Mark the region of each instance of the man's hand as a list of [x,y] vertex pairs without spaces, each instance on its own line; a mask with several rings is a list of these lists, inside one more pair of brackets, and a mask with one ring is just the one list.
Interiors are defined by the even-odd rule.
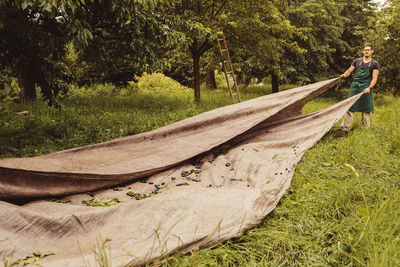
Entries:
[[370,87],[366,87],[368,88],[364,89],[364,91],[362,91],[366,94],[369,94],[371,89]]
[[340,74],[340,78],[347,78],[348,77],[344,72],[341,76]]

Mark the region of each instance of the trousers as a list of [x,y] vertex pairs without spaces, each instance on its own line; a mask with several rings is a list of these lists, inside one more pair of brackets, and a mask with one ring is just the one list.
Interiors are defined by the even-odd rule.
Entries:
[[[355,112],[349,111],[347,111],[341,124],[341,130],[347,132],[350,128],[353,122]],[[362,112],[362,124],[367,128],[371,127],[370,126],[370,113],[368,112]]]

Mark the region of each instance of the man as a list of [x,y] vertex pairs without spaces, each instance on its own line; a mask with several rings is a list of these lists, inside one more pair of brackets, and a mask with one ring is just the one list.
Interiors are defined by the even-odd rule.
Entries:
[[374,111],[373,91],[372,90],[377,81],[380,67],[378,62],[372,59],[372,55],[374,52],[374,48],[372,44],[368,43],[364,45],[363,54],[364,54],[363,58],[358,58],[354,60],[350,68],[345,71],[340,77],[347,78],[355,69],[355,74],[348,95],[350,97],[359,93],[364,92],[360,99],[355,102],[345,115],[341,125],[341,130],[346,133],[350,129],[354,116],[355,112],[362,112],[362,122],[365,127],[370,128],[370,113]]

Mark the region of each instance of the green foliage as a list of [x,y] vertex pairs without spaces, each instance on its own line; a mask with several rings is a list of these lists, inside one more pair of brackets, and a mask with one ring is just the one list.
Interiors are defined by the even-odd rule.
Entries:
[[[183,85],[193,88],[193,64],[191,56],[186,50],[186,44],[180,44],[175,49],[171,50],[167,50],[164,56],[164,63],[165,61],[164,67],[160,70],[167,76],[172,78],[177,81]],[[201,64],[201,70],[204,70],[205,66],[204,61]]]
[[227,8],[226,4],[230,1],[220,0],[213,1],[211,2],[202,0],[194,1],[181,1],[172,1],[173,5],[170,7],[173,12],[173,18],[176,22],[174,26],[178,32],[182,33],[185,38],[185,42],[183,47],[185,52],[189,52],[193,61],[193,86],[196,103],[200,103],[201,58],[207,51],[213,47],[212,43],[216,38],[215,31],[211,28],[216,26],[215,20],[220,16],[226,12]]
[[24,266],[33,264],[37,261],[45,257],[58,254],[59,253],[58,251],[50,252],[44,252],[38,251],[33,253],[32,252],[32,256],[27,256],[24,258],[18,259],[14,261],[11,262],[10,263],[6,257],[3,263],[5,267],[20,266]]
[[219,88],[227,88],[226,78],[224,73],[220,71],[215,71],[214,74],[215,72],[216,87]]
[[180,84],[176,81],[168,77],[163,74],[159,73],[149,74],[145,73],[140,77],[135,78],[139,81],[136,83],[130,83],[133,88],[143,94],[168,95],[172,96],[181,92],[192,92],[192,90]]
[[[0,34],[2,38],[0,45],[0,67],[10,69],[13,77],[18,77],[23,99],[36,98],[35,89],[36,85],[41,88],[43,98],[48,101],[50,105],[56,105],[55,99],[60,92],[66,90],[65,82],[71,81],[73,75],[78,84],[109,81],[116,82],[125,82],[132,78],[135,73],[140,73],[157,60],[160,47],[177,41],[177,37],[173,35],[168,22],[164,20],[157,5],[158,1],[154,0],[140,1],[71,1],[67,0],[55,1],[32,1],[22,0],[14,1],[6,0],[0,2]],[[71,54],[64,57],[66,50]],[[67,44],[73,44],[74,48],[68,47]]]
[[[371,0],[365,1],[342,1],[338,0],[322,1],[267,1],[249,0],[238,3],[229,1],[224,2],[214,1],[207,10],[203,1],[193,2],[177,1],[177,8],[180,7],[179,12],[175,11],[179,22],[176,30],[185,33],[192,57],[207,54],[207,61],[199,64],[201,69],[208,67],[218,68],[217,64],[219,56],[205,51],[215,45],[216,34],[219,30],[217,25],[221,25],[224,30],[236,72],[240,75],[261,78],[271,74],[278,79],[278,83],[308,83],[335,76],[349,66],[362,45],[364,36],[370,26],[370,18],[376,16],[376,7]],[[167,73],[178,79],[186,82],[186,77],[181,74],[177,75],[172,73],[182,68],[189,74],[188,57],[182,57],[183,48],[177,48],[168,60],[172,67],[167,69]],[[217,14],[211,12],[219,7]]]
[[154,194],[155,193],[143,194],[142,196],[142,194],[131,191],[128,191],[127,194],[129,196],[136,199],[136,200],[140,200],[148,198],[153,196]]
[[[145,71],[152,71],[162,67],[161,55],[166,48],[172,44],[176,44],[180,38],[171,27],[172,22],[163,16],[159,1],[152,0],[142,1],[115,1],[99,1],[87,2],[84,9],[80,10],[78,16],[89,25],[92,36],[91,41],[76,53],[76,58],[66,58],[73,63],[70,69],[73,73],[76,81],[79,85],[97,83],[111,82],[117,84],[123,84],[132,79],[135,74],[141,75]],[[162,3],[163,7],[168,3]]]
[[398,25],[396,18],[399,5],[398,0],[387,1],[387,5],[378,16],[376,6],[372,0],[345,1],[341,0],[317,1],[313,0],[299,1],[262,1],[258,0],[234,1],[161,1],[157,0],[137,1],[104,0],[100,1],[47,1],[7,0],[0,3],[0,33],[3,38],[0,44],[0,67],[11,70],[9,76],[18,77],[23,91],[30,91],[34,97],[35,85],[40,89],[43,98],[53,105],[58,94],[66,91],[66,81],[82,86],[108,82],[120,86],[146,71],[162,71],[187,86],[196,83],[196,96],[199,97],[200,82],[207,68],[219,69],[219,56],[216,51],[215,39],[221,25],[226,35],[235,69],[239,77],[263,77],[270,75],[280,83],[306,83],[334,76],[343,71],[357,55],[363,42],[373,40],[382,49],[376,56],[382,62],[381,85],[383,90],[395,92],[398,79],[396,64]]
[[334,40],[332,47],[336,50],[333,56],[334,65],[331,65],[332,73],[341,73],[348,68],[352,60],[356,57],[362,57],[362,47],[365,42],[374,42],[368,35],[369,31],[374,28],[374,24],[378,19],[379,15],[377,12],[377,7],[375,1],[366,1],[362,0],[348,1],[335,0],[336,5],[338,6],[341,17],[345,18],[344,22],[342,35],[340,36],[340,40]]
[[5,101],[14,99],[18,97],[19,89],[17,79],[10,76],[4,73],[5,74],[0,73],[0,101]]
[[[44,99],[48,100],[49,104],[53,104],[55,95],[61,90],[65,89],[64,84],[59,79],[67,79],[65,74],[56,61],[60,59],[64,52],[64,46],[66,42],[66,22],[57,16],[62,16],[62,14],[56,1],[51,2],[45,1],[10,1],[6,0],[0,2],[0,33],[2,40],[0,43],[0,67],[5,68],[10,70],[12,76],[19,78],[22,92],[21,98],[35,98],[35,85],[40,86]],[[76,5],[71,1],[60,1],[63,3],[67,2],[71,5]]]
[[56,203],[68,204],[72,204],[71,200],[65,200],[64,202],[59,199],[55,199],[55,198],[53,199],[49,199],[48,201]]
[[93,198],[89,200],[83,200],[82,203],[88,206],[97,206],[102,207],[111,206],[117,204],[121,202],[118,198],[114,198],[109,200],[104,200],[101,198]]
[[345,24],[346,18],[340,14],[340,7],[333,1],[314,1],[310,0],[297,2],[292,0],[293,4],[285,9],[287,19],[291,21],[301,34],[293,36],[294,41],[303,49],[302,53],[293,54],[290,50],[284,56],[283,66],[287,66],[284,70],[285,77],[291,81],[306,83],[315,82],[324,78],[337,72],[332,68],[335,64],[333,56],[336,51],[335,45],[342,42],[341,36],[343,32],[343,28]]
[[77,96],[125,96],[141,94],[160,95],[158,96],[166,95],[173,96],[182,92],[192,92],[192,90],[180,84],[174,80],[160,73],[156,73],[152,74],[143,73],[142,77],[136,76],[135,77],[136,82],[132,81],[128,82],[129,86],[117,86],[111,83],[97,84],[93,84],[89,86],[84,86],[70,85],[68,92],[64,97]]
[[295,36],[302,37],[304,29],[297,29],[291,21],[286,18],[281,6],[280,2],[262,1],[244,1],[239,8],[233,11],[231,16],[225,29],[229,39],[229,43],[233,44],[232,57],[236,65],[238,70],[244,74],[260,78],[260,79],[272,73],[282,78],[284,75],[284,70],[286,66],[282,64],[285,60],[286,53],[289,52],[295,57],[305,52],[296,42]]
[[379,13],[377,19],[370,22],[370,28],[366,40],[374,43],[376,58],[381,66],[377,87],[378,91],[391,93],[396,95],[400,95],[400,91],[398,86],[400,79],[400,64],[397,59],[400,55],[400,42],[399,38],[400,34],[400,24],[398,15],[400,11],[400,0],[386,0],[384,6]]

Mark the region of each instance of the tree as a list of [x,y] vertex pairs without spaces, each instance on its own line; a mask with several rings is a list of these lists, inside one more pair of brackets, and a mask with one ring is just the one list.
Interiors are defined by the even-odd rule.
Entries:
[[[18,79],[21,89],[21,99],[32,99],[36,97],[35,85],[39,85],[45,98],[52,104],[57,93],[64,88],[63,83],[67,78],[65,66],[59,63],[65,52],[66,44],[72,42],[77,50],[81,50],[90,45],[100,54],[91,54],[86,50],[86,59],[100,69],[110,63],[106,60],[96,60],[95,57],[106,58],[112,58],[119,47],[120,48],[119,54],[124,54],[123,61],[113,65],[114,69],[122,66],[129,61],[142,65],[151,62],[156,55],[152,41],[156,38],[160,42],[169,38],[177,38],[171,32],[166,23],[161,22],[160,13],[156,13],[158,0],[134,0],[130,1],[114,0],[61,0],[57,1],[37,0],[0,0],[0,33],[2,37],[0,43],[0,67],[9,68]],[[99,43],[90,43],[94,39]],[[117,44],[117,48],[111,49]]]
[[296,80],[303,83],[315,82],[319,80],[324,79],[332,72],[331,66],[335,66],[333,56],[336,51],[335,47],[338,42],[342,42],[341,37],[345,20],[340,14],[340,8],[332,1],[319,1],[309,0],[305,1],[291,1],[286,16],[296,27],[304,29],[302,38],[296,38],[296,41],[301,48],[305,49],[306,52],[295,58],[288,56],[292,61],[290,65],[295,71],[297,77],[292,76],[290,80]]
[[179,40],[179,34],[175,34],[170,27],[171,23],[166,16],[162,16],[162,10],[156,1],[96,1],[92,2],[88,2],[78,10],[76,16],[85,20],[90,27],[90,31],[93,36],[92,40],[84,47],[78,51],[77,64],[85,66],[82,73],[77,80],[81,83],[105,82],[120,83],[124,83],[133,79],[134,75],[140,75],[145,71],[151,71],[160,68],[162,53],[167,49],[170,44],[176,44]]
[[206,84],[208,88],[212,89],[216,89],[217,87],[216,82],[214,69],[208,68],[207,67],[206,74]]
[[[331,67],[332,73],[343,73],[348,68],[355,56],[355,55],[360,54],[360,51],[367,38],[366,37],[371,26],[375,28],[372,24],[378,20],[377,13],[377,7],[375,1],[357,0],[352,1],[338,0],[334,0],[339,9],[340,17],[344,18],[343,31],[339,40],[333,44],[335,51],[333,57],[334,63]],[[372,40],[368,40],[370,43]]]
[[212,1],[200,0],[196,0],[192,1],[188,0],[175,0],[173,7],[168,7],[166,13],[172,14],[172,19],[176,20],[175,29],[184,34],[186,38],[185,47],[190,54],[192,59],[193,69],[193,82],[194,94],[196,103],[200,103],[200,59],[209,49],[213,47],[213,43],[215,38],[215,30],[211,29],[217,26],[216,21],[227,10],[228,6],[229,0],[216,0]]
[[377,85],[380,89],[382,91],[390,92],[397,95],[400,95],[399,85],[400,81],[400,63],[398,59],[400,56],[400,22],[399,18],[400,10],[400,0],[387,0],[379,15],[379,19],[370,23],[370,31],[366,38],[366,39],[375,44],[375,54],[377,59],[381,66],[379,81]]
[[279,80],[286,68],[284,64],[286,54],[290,53],[294,55],[298,55],[304,53],[304,49],[298,46],[295,37],[301,38],[303,35],[303,29],[299,29],[292,24],[285,16],[284,11],[287,9],[281,1],[245,1],[240,3],[240,8],[231,11],[230,21],[227,22],[226,32],[230,43],[233,44],[232,57],[238,66],[242,73],[248,76],[255,76],[262,79],[267,74],[271,75],[271,80],[273,92],[279,91]]
[[[301,49],[289,38],[296,33],[296,29],[284,18],[275,4],[281,1],[264,1],[258,0],[234,1],[223,0],[215,1],[183,1],[177,1],[173,12],[177,19],[177,30],[185,34],[187,39],[186,46],[192,58],[194,80],[193,84],[196,102],[200,101],[200,60],[209,49],[215,46],[215,39],[221,25],[226,35],[232,58],[235,64],[235,68],[246,74],[259,76],[269,72],[275,79],[279,72],[279,64],[282,54],[287,50],[294,50],[300,53]],[[276,82],[274,88],[278,90]]]
[[[46,1],[28,1],[18,0],[16,1],[4,0],[0,2],[0,36],[2,36],[0,43],[0,66],[3,68],[9,68],[14,76],[18,77],[19,85],[21,90],[20,94],[21,100],[31,99],[35,99],[36,95],[35,84],[39,85],[46,99],[52,102],[54,97],[64,86],[59,81],[63,74],[59,67],[55,62],[62,57],[65,45],[68,39],[67,34],[67,19],[58,16],[61,12],[57,6],[50,2]],[[64,7],[63,12],[76,7],[76,4],[71,1],[63,1]]]
[[[165,63],[162,72],[166,75],[176,80],[180,83],[186,86],[193,88],[194,81],[193,76],[193,61],[192,56],[188,48],[188,43],[182,43],[177,45],[174,49],[167,50],[164,54],[164,61]],[[200,58],[200,71],[199,75],[201,82],[205,76],[206,82],[211,82],[213,84],[212,77],[214,70],[219,69],[221,61],[220,62],[220,57],[217,53],[217,49],[213,47],[204,53]],[[214,85],[210,84],[210,88],[215,88],[216,84]],[[216,40],[211,39],[210,41],[211,43]],[[214,81],[215,83],[215,76]]]

